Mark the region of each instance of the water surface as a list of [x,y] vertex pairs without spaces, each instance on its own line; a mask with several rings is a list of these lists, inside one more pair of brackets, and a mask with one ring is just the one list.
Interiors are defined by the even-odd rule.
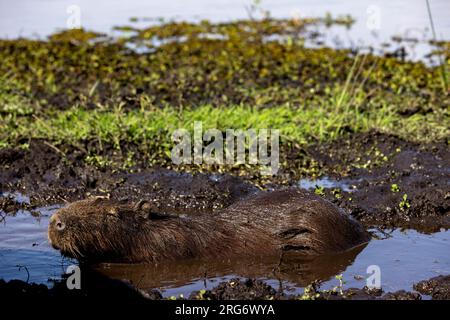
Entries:
[[[369,244],[339,255],[324,256],[313,259],[301,259],[297,257],[286,257],[278,269],[279,257],[270,257],[259,260],[217,261],[186,261],[156,266],[147,265],[103,264],[97,267],[98,271],[112,278],[125,279],[141,289],[159,288],[165,296],[182,295],[187,296],[194,290],[210,289],[222,281],[237,277],[255,277],[263,280],[276,288],[281,285],[283,290],[290,293],[301,293],[303,287],[315,279],[323,280],[322,289],[330,288],[338,284],[334,276],[342,273],[346,282],[345,287],[362,287],[366,284],[365,279],[370,275],[366,273],[368,266],[377,265],[381,270],[381,283],[384,291],[411,290],[413,283],[442,274],[450,274],[450,256],[448,252],[450,231],[443,231],[428,235],[411,230],[385,230],[381,233],[373,231],[376,236]],[[7,215],[0,225],[0,278],[7,280],[16,279],[44,284],[51,286],[54,279],[60,279],[67,266],[77,262],[63,257],[49,245],[47,238],[47,228],[50,215],[57,207],[38,208],[39,216],[32,216],[28,211],[20,211],[14,216]]]
[[[21,0],[9,1],[1,0],[0,5],[0,38],[34,37],[43,38],[54,32],[71,26],[73,14],[71,7],[75,5],[80,14],[80,25],[87,29],[110,33],[113,26],[130,24],[130,18],[136,17],[145,19],[133,24],[139,27],[170,20],[199,21],[203,19],[214,21],[229,21],[249,18],[249,9],[253,0],[181,0],[159,1],[130,0],[126,1],[114,0]],[[351,30],[344,27],[335,27],[326,31],[323,43],[335,47],[359,47],[372,46],[378,48],[383,47],[383,43],[390,43],[393,36],[422,40],[431,39],[430,24],[425,0],[397,0],[385,1],[363,0],[338,0],[328,1],[306,0],[262,0],[259,9],[253,11],[252,16],[258,19],[264,15],[260,11],[269,11],[274,18],[323,17],[328,12],[336,17],[349,14],[357,20]],[[450,20],[448,16],[450,9],[450,0],[430,0],[431,7],[438,39],[450,40]],[[413,60],[422,59],[431,48],[423,42],[408,42],[402,43]],[[397,49],[395,43],[392,49]]]

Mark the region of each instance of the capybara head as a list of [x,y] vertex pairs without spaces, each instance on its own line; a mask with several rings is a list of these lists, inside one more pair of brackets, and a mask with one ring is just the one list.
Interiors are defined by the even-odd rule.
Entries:
[[162,213],[158,213],[152,203],[145,201],[140,201],[136,203],[125,201],[118,201],[100,198],[77,201],[59,210],[51,217],[48,232],[48,237],[53,247],[61,251],[62,255],[89,262],[154,262],[165,260],[213,255],[218,252],[223,252],[225,248],[231,248],[228,232],[221,226],[211,220],[211,215],[202,215],[199,219]]
[[51,216],[48,231],[48,237],[52,246],[60,251],[64,255],[79,259],[89,259],[94,258],[100,261],[104,260],[109,261],[120,260],[124,257],[131,255],[135,248],[135,241],[143,226],[151,229],[152,219],[156,220],[160,218],[157,214],[152,214],[148,202],[129,203],[125,201],[117,201],[99,197],[75,202],[59,210]]

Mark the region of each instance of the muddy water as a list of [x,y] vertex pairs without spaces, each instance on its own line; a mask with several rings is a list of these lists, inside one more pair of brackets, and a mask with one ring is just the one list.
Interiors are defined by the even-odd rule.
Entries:
[[[322,289],[330,288],[337,284],[336,275],[342,273],[346,282],[345,287],[362,287],[366,284],[367,268],[373,264],[381,268],[381,282],[385,292],[403,289],[412,290],[413,283],[438,275],[450,273],[450,256],[448,252],[450,241],[450,231],[443,231],[428,235],[411,230],[372,231],[375,238],[366,246],[361,246],[343,254],[327,256],[306,260],[300,257],[286,256],[280,265],[278,257],[269,257],[259,261],[187,261],[178,264],[154,266],[144,265],[105,264],[95,267],[98,271],[112,278],[125,279],[142,289],[159,288],[164,296],[181,295],[188,296],[192,291],[212,288],[222,281],[237,277],[254,277],[262,279],[275,288],[279,288],[290,293],[301,293],[303,287],[315,279],[324,281]],[[60,279],[67,266],[77,262],[63,257],[48,244],[46,233],[49,217],[57,207],[44,207],[32,214],[23,210],[12,216],[2,215],[0,227],[0,278],[7,280],[16,279],[44,284],[51,286],[53,281]]]
[[450,273],[450,257],[448,253],[448,247],[450,243],[450,232],[444,231],[429,235],[420,234],[412,230],[403,231],[395,230],[387,234],[379,233],[386,238],[371,241],[366,247],[361,247],[340,255],[325,256],[311,260],[302,260],[295,257],[286,258],[278,269],[278,259],[268,259],[264,261],[241,261],[237,262],[223,261],[208,262],[194,261],[175,266],[163,266],[157,267],[104,264],[97,269],[103,273],[116,279],[128,279],[141,288],[150,288],[159,287],[163,292],[163,296],[169,296],[182,294],[187,297],[192,290],[210,289],[220,282],[239,277],[256,277],[262,279],[272,286],[277,289],[281,287],[285,292],[298,294],[302,292],[304,287],[315,279],[323,280],[322,289],[330,289],[338,284],[335,275],[342,274],[347,288],[351,287],[360,288],[366,285],[366,279],[371,275],[367,272],[369,266],[378,265],[381,271],[381,285],[386,292],[404,289],[411,291],[413,283],[439,275]]

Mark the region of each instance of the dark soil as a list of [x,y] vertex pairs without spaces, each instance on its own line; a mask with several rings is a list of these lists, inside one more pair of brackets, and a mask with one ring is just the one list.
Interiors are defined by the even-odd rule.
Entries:
[[394,292],[389,292],[384,295],[382,290],[370,289],[366,287],[361,289],[351,288],[343,291],[342,295],[337,293],[330,294],[328,293],[322,294],[319,298],[323,299],[332,300],[421,300],[422,298],[420,294],[416,292],[412,292],[401,290]]
[[211,290],[206,290],[203,294],[199,292],[194,292],[190,295],[190,299],[200,299],[223,300],[257,300],[266,299],[277,296],[276,290],[270,286],[259,280],[249,279],[243,281],[239,279],[233,279],[226,282],[222,282],[217,286]]
[[[324,196],[346,210],[366,226],[413,228],[425,232],[431,232],[450,227],[450,150],[445,143],[422,145],[404,141],[396,137],[375,132],[361,134],[355,134],[346,139],[342,139],[331,144],[313,146],[305,149],[294,147],[289,148],[288,165],[282,169],[280,174],[265,182],[263,186],[275,189],[285,184],[296,184],[300,175],[297,166],[306,159],[317,167],[316,171],[333,178],[350,180],[356,188],[350,192],[325,188]],[[108,195],[116,198],[145,199],[153,201],[157,210],[181,213],[210,212],[227,205],[258,190],[254,185],[261,185],[260,178],[250,175],[239,178],[227,174],[181,173],[162,168],[150,168],[144,160],[127,169],[100,168],[86,163],[85,158],[89,151],[89,143],[82,147],[64,146],[55,147],[42,140],[31,140],[27,151],[18,148],[0,150],[0,191],[19,192],[30,196],[30,204],[20,203],[9,197],[0,198],[0,205],[3,212],[13,212],[21,209],[53,204],[59,204],[96,195]],[[113,154],[119,151],[105,147],[106,152]],[[392,190],[393,185],[397,185],[397,190]]]
[[[160,292],[154,289],[147,291],[137,290],[127,283],[122,281],[109,279],[97,274],[91,274],[82,285],[82,290],[67,290],[64,281],[56,283],[52,289],[44,285],[30,284],[17,279],[6,282],[0,279],[0,296],[22,298],[30,298],[37,297],[50,300],[60,298],[91,299],[95,296],[113,300],[118,298],[122,301],[132,301],[159,300],[163,298]],[[315,288],[309,295],[312,299],[327,300],[422,300],[421,294],[430,295],[432,299],[438,300],[443,299],[450,299],[449,293],[450,276],[441,276],[420,282],[413,287],[421,293],[402,290],[385,293],[380,289],[370,289],[366,287],[361,289],[351,288],[341,292],[335,291],[321,291]],[[195,300],[237,300],[290,299],[305,299],[300,296],[281,293],[260,280],[251,279],[241,280],[236,278],[220,283],[212,289],[192,292],[188,299]]]
[[21,209],[25,210],[29,210],[30,209],[30,205],[26,203],[22,203],[17,200],[13,195],[5,195],[0,198],[0,211],[7,214],[14,213]]
[[414,289],[423,294],[429,295],[435,300],[450,300],[450,275],[445,276],[441,276],[435,277],[428,280],[422,281],[414,285]]
[[[28,150],[12,149],[0,149],[0,191],[16,191],[30,196],[30,204],[25,205],[30,208],[53,204],[59,204],[85,198],[94,195],[105,195],[117,198],[127,198],[133,200],[146,198],[155,204],[155,209],[180,213],[192,213],[210,211],[223,207],[245,196],[257,191],[256,187],[230,175],[223,175],[213,176],[205,174],[194,174],[180,173],[162,168],[156,169],[151,169],[141,165],[138,173],[122,170],[103,170],[96,167],[87,165],[84,161],[84,152],[68,146],[64,156],[42,140],[32,140]],[[13,212],[22,208],[24,204],[18,202],[9,196],[0,198],[0,204],[3,211],[8,212]]]
[[[444,143],[438,143],[430,145],[421,145],[403,141],[393,136],[373,132],[368,134],[361,134],[353,135],[351,139],[339,141],[334,144],[321,146],[314,152],[314,157],[319,159],[320,164],[328,169],[330,175],[339,179],[343,177],[352,180],[356,188],[351,192],[340,192],[336,196],[336,190],[325,190],[326,197],[345,209],[357,219],[369,226],[413,228],[420,231],[431,232],[437,231],[441,228],[450,228],[450,148]],[[409,206],[399,206],[406,193]],[[393,184],[397,186],[399,190],[392,191]]]

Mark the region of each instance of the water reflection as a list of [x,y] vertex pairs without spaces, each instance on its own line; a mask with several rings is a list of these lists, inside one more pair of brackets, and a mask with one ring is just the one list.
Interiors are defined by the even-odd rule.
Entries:
[[303,256],[296,254],[285,254],[280,260],[280,256],[265,257],[258,260],[253,259],[225,260],[194,260],[180,261],[156,265],[149,265],[141,264],[137,265],[123,264],[101,264],[97,266],[96,270],[109,277],[117,279],[126,279],[140,289],[161,288],[167,289],[188,286],[192,289],[197,290],[208,288],[207,282],[212,279],[225,279],[234,277],[268,279],[284,282],[296,287],[304,287],[316,280],[328,281],[336,275],[344,271],[348,266],[354,262],[358,254],[364,249],[365,244],[340,254],[313,257]]

